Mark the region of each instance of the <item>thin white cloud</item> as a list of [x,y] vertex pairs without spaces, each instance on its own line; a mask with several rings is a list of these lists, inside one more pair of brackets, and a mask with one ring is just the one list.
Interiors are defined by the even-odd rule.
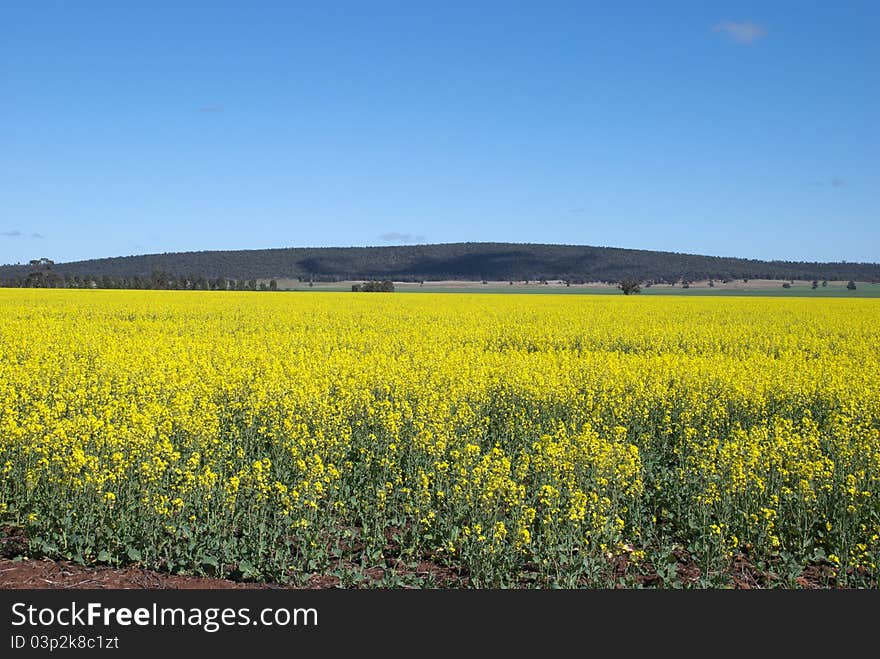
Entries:
[[757,41],[766,36],[767,31],[764,26],[747,21],[742,22],[724,21],[713,26],[713,32],[720,32],[726,34],[728,38],[737,43],[744,45],[749,45]]
[[426,238],[424,235],[415,235],[407,233],[390,232],[379,235],[379,239],[386,242],[405,243],[415,243],[424,242]]
[[43,239],[46,237],[45,236],[37,232],[35,232],[31,234],[31,237],[34,239]]

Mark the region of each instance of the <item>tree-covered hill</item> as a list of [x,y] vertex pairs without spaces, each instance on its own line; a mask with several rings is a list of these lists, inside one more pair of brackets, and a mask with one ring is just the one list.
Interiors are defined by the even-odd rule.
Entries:
[[327,281],[353,279],[387,279],[400,281],[439,280],[518,280],[563,279],[577,283],[595,281],[615,282],[628,278],[640,281],[671,282],[707,279],[767,279],[880,281],[880,263],[766,261],[631,249],[570,245],[499,243],[450,243],[428,245],[332,248],[285,248],[253,250],[183,252],[117,257],[65,263],[38,262],[27,265],[0,265],[0,281],[8,285],[20,285],[36,271],[50,271],[58,282],[72,281],[119,282],[165,277],[212,280],[222,278],[240,280],[293,278]]

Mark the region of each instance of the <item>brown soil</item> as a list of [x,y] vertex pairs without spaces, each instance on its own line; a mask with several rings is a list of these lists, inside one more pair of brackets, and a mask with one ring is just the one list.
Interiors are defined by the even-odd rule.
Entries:
[[[71,561],[43,559],[1,559],[0,564],[0,589],[269,589],[298,588],[292,585],[235,581],[217,578],[171,574],[133,567],[85,566]],[[452,570],[427,562],[421,562],[416,568],[392,570],[398,574],[425,578],[430,577],[438,584],[465,583]],[[305,585],[299,588],[322,589],[340,587],[340,579],[336,575],[316,575],[309,577]],[[385,576],[386,568],[373,567],[363,570],[364,582],[381,580]]]
[[248,583],[203,577],[166,574],[132,567],[121,568],[101,567],[89,567],[68,561],[60,561],[27,559],[17,561],[0,559],[0,588],[7,589],[224,589],[265,588],[272,587],[265,584]]

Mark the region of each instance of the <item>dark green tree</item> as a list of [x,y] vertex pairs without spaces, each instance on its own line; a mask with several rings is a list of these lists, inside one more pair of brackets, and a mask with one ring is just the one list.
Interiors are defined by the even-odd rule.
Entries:
[[389,280],[382,281],[367,281],[362,284],[352,284],[352,292],[391,292],[395,291],[393,282]]
[[634,279],[628,278],[621,280],[618,284],[618,288],[626,295],[636,294],[640,293],[641,289],[639,282]]

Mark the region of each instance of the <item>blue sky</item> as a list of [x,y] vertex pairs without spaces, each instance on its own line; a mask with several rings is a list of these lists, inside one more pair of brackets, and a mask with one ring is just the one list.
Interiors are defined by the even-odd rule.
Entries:
[[773,259],[880,262],[880,2],[293,2],[21,2],[0,4],[0,264],[45,257],[60,261],[165,251],[486,241],[587,244]]

